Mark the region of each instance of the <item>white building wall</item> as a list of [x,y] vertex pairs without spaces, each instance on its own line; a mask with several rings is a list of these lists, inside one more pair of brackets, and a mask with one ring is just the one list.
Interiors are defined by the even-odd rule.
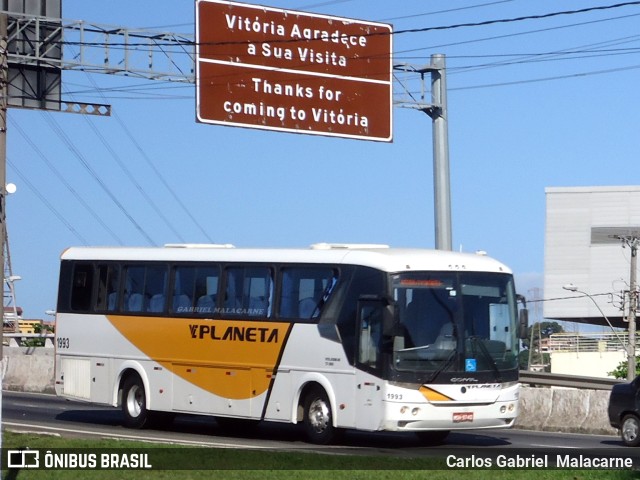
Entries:
[[610,378],[615,378],[607,374],[613,371],[621,362],[626,361],[626,354],[622,351],[616,352],[552,352],[550,356],[551,362],[551,373],[570,375],[578,375],[591,377]]
[[544,290],[546,299],[564,299],[544,302],[544,318],[567,320],[602,316],[590,298],[562,289],[563,285],[571,283],[591,295],[608,317],[619,321],[622,315],[618,305],[612,304],[610,296],[600,294],[618,294],[628,288],[630,269],[630,248],[622,248],[622,242],[607,244],[592,244],[592,227],[640,228],[640,186],[625,186],[621,187],[552,187],[546,189],[547,214],[545,234],[545,259]]

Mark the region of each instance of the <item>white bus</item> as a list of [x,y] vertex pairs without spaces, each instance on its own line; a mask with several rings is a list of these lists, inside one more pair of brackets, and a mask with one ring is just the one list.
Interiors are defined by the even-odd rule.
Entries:
[[526,309],[519,314],[512,273],[506,266],[484,255],[413,249],[394,249],[381,245],[315,244],[309,249],[238,249],[228,245],[169,245],[157,248],[70,248],[62,254],[56,321],[56,394],[67,398],[122,407],[126,426],[140,428],[178,413],[213,415],[222,425],[243,420],[301,423],[310,442],[329,443],[340,430],[415,432],[426,441],[441,441],[451,430],[512,427],[518,412],[518,336],[526,327]]

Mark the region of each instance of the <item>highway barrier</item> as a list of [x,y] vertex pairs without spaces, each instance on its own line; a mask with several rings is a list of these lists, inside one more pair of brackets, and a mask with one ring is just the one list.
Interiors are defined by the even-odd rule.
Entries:
[[[616,430],[609,426],[607,413],[610,385],[613,381],[594,382],[588,379],[583,383],[591,388],[576,388],[549,386],[553,376],[536,377],[535,380],[524,374],[523,381],[529,381],[533,384],[546,386],[522,386],[520,398],[520,414],[516,422],[516,428],[544,431],[617,435]],[[38,347],[5,347],[3,351],[4,380],[3,389],[30,392],[54,393],[54,349]],[[571,385],[580,386],[575,377],[570,377]],[[563,380],[558,375],[558,383],[563,384]]]
[[3,351],[4,362],[3,363],[4,372],[3,388],[9,390],[30,392],[51,393],[55,393],[54,384],[54,349],[41,347],[10,347],[4,346]]

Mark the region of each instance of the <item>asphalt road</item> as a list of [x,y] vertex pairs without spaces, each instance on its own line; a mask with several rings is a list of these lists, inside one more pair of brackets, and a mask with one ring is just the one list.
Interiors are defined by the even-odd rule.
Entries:
[[93,438],[112,438],[177,443],[185,445],[268,450],[344,453],[371,455],[383,454],[400,457],[412,457],[442,455],[467,455],[471,452],[480,454],[492,452],[505,452],[518,450],[554,454],[565,452],[572,455],[587,452],[605,455],[618,455],[632,458],[635,464],[640,465],[640,449],[624,447],[618,437],[608,436],[571,434],[517,430],[498,430],[464,431],[451,433],[444,444],[436,446],[426,446],[413,434],[348,432],[337,445],[323,446],[311,445],[304,442],[300,429],[292,425],[268,424],[260,425],[248,432],[235,430],[231,433],[222,429],[212,417],[179,415],[172,424],[163,429],[129,430],[121,425],[121,413],[117,409],[64,400],[51,395],[20,393],[4,391],[2,401],[2,428],[20,432],[40,432],[70,437]]

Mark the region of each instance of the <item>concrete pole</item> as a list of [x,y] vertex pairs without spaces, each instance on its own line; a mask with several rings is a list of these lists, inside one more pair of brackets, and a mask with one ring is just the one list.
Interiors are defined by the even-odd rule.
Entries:
[[630,306],[629,310],[628,339],[628,373],[627,378],[629,382],[634,379],[636,375],[636,322],[638,297],[637,286],[637,254],[638,238],[632,238],[629,243],[631,250],[630,292],[629,296]]
[[441,250],[452,250],[451,204],[450,185],[449,152],[448,138],[446,78],[445,59],[444,54],[435,54],[431,56],[432,96],[432,103],[434,107],[434,113],[432,117],[433,139],[434,198],[435,224],[435,248]]

